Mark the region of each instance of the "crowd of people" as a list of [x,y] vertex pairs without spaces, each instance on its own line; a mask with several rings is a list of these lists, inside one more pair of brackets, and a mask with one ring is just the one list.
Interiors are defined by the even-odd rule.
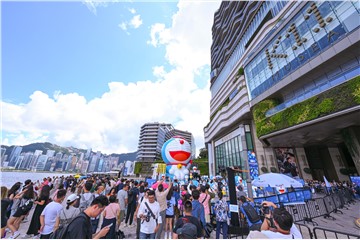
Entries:
[[[17,182],[9,189],[1,186],[1,201],[2,205],[1,220],[1,238],[16,238],[20,236],[19,228],[25,217],[30,221],[25,238],[57,239],[62,238],[84,239],[99,238],[124,238],[124,231],[126,227],[136,234],[136,239],[148,239],[209,238],[213,226],[216,230],[216,238],[228,238],[229,219],[230,215],[227,201],[228,193],[227,182],[223,179],[194,179],[186,184],[182,182],[161,180],[150,186],[147,181],[128,180],[111,177],[90,176],[80,180],[71,176],[67,177],[46,178],[41,182],[33,182],[29,179],[23,183]],[[263,202],[264,208],[270,207],[272,211],[263,213],[263,217],[259,218],[259,213],[254,210],[254,203],[248,197],[241,183],[237,184],[236,191],[239,202],[239,215],[245,218],[251,231],[247,238],[273,238],[302,238],[295,225],[291,215],[283,208],[278,208],[270,202]],[[322,184],[315,181],[309,181],[305,184],[311,188]],[[351,183],[343,183],[335,187],[349,187]],[[31,208],[35,209],[29,217]]]

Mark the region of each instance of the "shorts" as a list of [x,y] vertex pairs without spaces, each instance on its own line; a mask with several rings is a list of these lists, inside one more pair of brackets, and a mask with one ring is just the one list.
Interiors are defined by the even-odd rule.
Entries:
[[20,217],[28,214],[30,212],[28,211],[23,211],[21,207],[19,207],[14,214],[13,217]]
[[174,215],[166,215],[166,218],[174,218]]

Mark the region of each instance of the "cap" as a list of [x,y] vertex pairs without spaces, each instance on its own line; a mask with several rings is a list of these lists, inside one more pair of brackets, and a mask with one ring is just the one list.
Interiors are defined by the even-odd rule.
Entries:
[[197,230],[196,226],[192,223],[186,223],[180,228],[178,228],[176,232],[179,236],[179,238],[186,239],[196,239],[197,237]]
[[73,202],[74,201],[80,197],[75,194],[72,194],[68,196],[67,199],[67,203]]

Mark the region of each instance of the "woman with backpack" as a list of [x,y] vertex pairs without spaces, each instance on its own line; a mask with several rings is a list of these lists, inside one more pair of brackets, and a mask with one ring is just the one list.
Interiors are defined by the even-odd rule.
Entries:
[[20,202],[20,200],[22,192],[20,192],[21,182],[17,182],[12,186],[8,192],[8,197],[12,202],[11,201],[10,206],[8,209],[7,215],[9,219],[15,213],[17,209]]
[[23,198],[21,198],[19,206],[14,214],[8,221],[7,225],[13,234],[10,238],[16,238],[21,234],[18,230],[21,222],[24,218],[30,211],[33,205],[33,200],[35,196],[33,186],[31,183],[28,187],[27,186],[20,195]]
[[40,226],[41,228],[40,220],[40,216],[45,207],[50,201],[50,191],[51,187],[47,185],[46,185],[42,187],[39,197],[33,203],[37,205],[36,206],[32,216],[30,224],[27,231],[27,237],[31,237],[39,234]]
[[214,211],[215,209],[216,215],[217,226],[216,229],[216,239],[219,239],[220,231],[221,228],[222,230],[223,239],[227,239],[228,227],[228,222],[227,224],[228,216],[228,206],[227,202],[223,199],[223,195],[222,192],[219,192],[218,195],[219,199],[220,200],[215,203]]
[[80,209],[73,206],[79,201],[79,196],[75,195],[77,194],[72,194],[68,196],[66,202],[67,206],[60,211],[59,218],[60,226],[64,226],[70,223],[72,220],[73,219],[80,214]]

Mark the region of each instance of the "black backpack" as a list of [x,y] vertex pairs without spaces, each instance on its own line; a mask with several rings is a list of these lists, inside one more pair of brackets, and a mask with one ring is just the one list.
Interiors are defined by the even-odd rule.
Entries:
[[65,239],[66,235],[66,234],[68,231],[69,225],[76,219],[80,217],[80,218],[82,217],[87,220],[86,216],[82,214],[79,214],[79,215],[72,219],[70,223],[68,224],[64,224],[59,226],[59,228],[50,235],[49,239]]
[[248,203],[244,203],[242,206],[242,207],[246,214],[246,218],[252,223],[255,223],[261,220],[259,215],[255,209],[252,205]]

